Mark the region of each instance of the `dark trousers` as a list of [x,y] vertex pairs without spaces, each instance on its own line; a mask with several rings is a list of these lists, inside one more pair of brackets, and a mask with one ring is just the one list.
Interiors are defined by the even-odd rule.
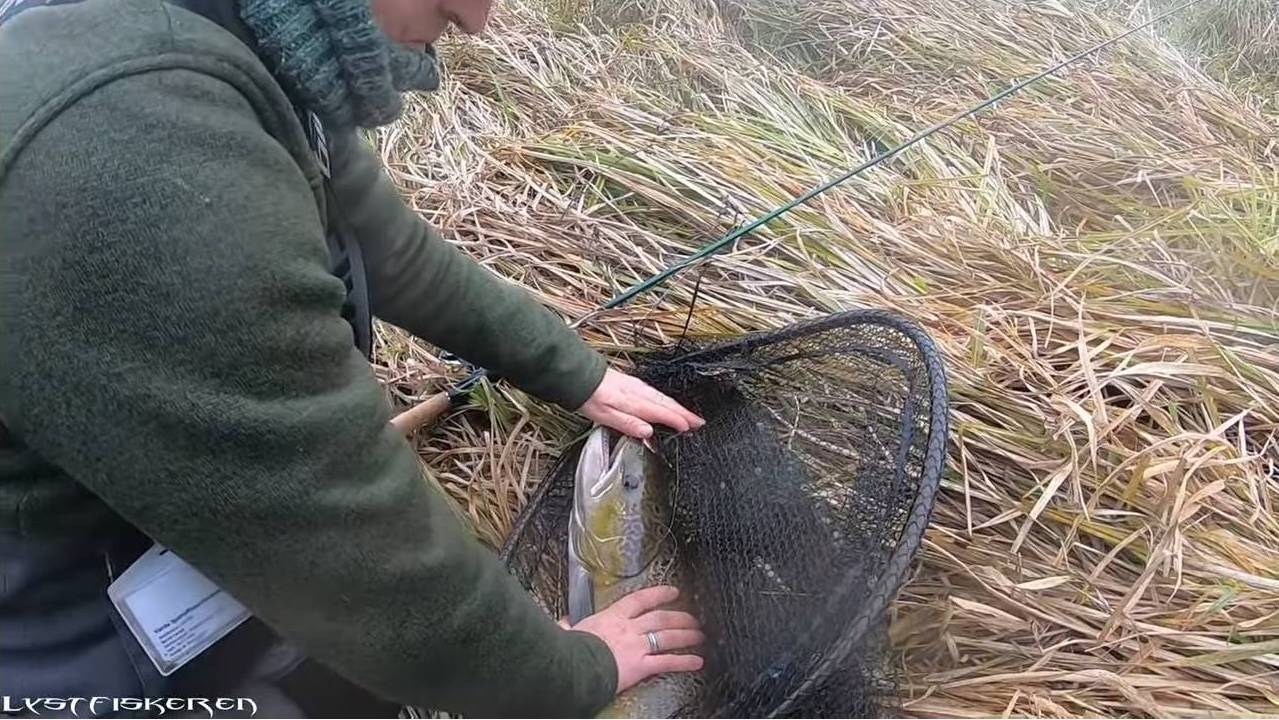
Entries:
[[[84,698],[78,716],[93,717],[87,698],[245,698],[251,700],[257,717],[397,717],[399,706],[380,700],[314,661],[310,661],[254,617],[169,676],[160,676],[107,597],[106,587],[152,544],[144,535],[130,528],[102,537],[48,540],[21,536],[0,530],[0,692],[7,710],[24,707],[25,699]],[[111,712],[110,700],[93,705],[97,717],[158,716],[159,712]],[[247,713],[224,712],[217,717],[253,716]],[[191,717],[209,717],[208,711],[199,708]],[[165,712],[164,717],[183,717],[181,713]]]

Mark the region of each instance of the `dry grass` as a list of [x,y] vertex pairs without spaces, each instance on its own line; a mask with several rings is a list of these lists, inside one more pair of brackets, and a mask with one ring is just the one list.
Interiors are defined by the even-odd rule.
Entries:
[[[1171,24],[1167,31],[1172,40],[1202,62],[1210,74],[1251,95],[1258,105],[1272,112],[1279,112],[1279,6],[1272,0],[1218,0],[1198,5]],[[1154,0],[1157,9],[1170,0]]]
[[[1279,244],[1279,121],[1186,61],[1153,33],[1145,33],[906,153],[769,225],[700,269],[704,279],[690,329],[696,335],[739,333],[847,307],[892,307],[924,323],[945,352],[951,373],[954,430],[951,462],[917,575],[901,594],[891,627],[900,655],[906,711],[920,716],[1279,714]],[[413,204],[477,258],[575,321],[605,298],[732,227],[1049,62],[1119,31],[1121,20],[1053,2],[873,0],[643,0],[622,5],[600,0],[511,1],[485,37],[448,43],[448,83],[379,137],[386,164]],[[488,541],[499,542],[553,453],[578,429],[573,419],[500,386],[420,443],[423,458]],[[596,346],[620,358],[669,342],[683,324],[697,269],[662,289],[584,324],[581,332]],[[393,392],[432,392],[451,370],[419,343],[388,329],[380,340],[381,373]]]

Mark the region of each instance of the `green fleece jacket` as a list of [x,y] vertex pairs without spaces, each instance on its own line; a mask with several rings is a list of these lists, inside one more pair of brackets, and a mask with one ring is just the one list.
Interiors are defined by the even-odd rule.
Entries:
[[[415,451],[388,424],[391,412],[341,313],[344,285],[328,273],[321,206],[321,175],[288,100],[258,58],[231,34],[201,17],[154,0],[94,0],[28,9],[0,27],[0,420],[0,528],[35,535],[92,534],[123,518],[197,567],[303,651],[390,700],[476,714],[591,714],[610,700],[617,672],[607,646],[592,636],[560,629],[452,515],[442,494],[422,479]],[[532,393],[572,409],[584,402],[602,378],[605,364],[552,314],[457,251],[405,207],[368,148],[353,135],[333,139],[334,190],[364,248],[375,315],[499,373]]]

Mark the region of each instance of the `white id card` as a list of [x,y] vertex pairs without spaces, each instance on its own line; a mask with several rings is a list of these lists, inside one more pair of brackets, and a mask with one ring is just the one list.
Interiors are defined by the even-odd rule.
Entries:
[[150,548],[108,587],[108,596],[161,675],[168,676],[233,630],[252,615],[244,606],[168,549],[157,544]]

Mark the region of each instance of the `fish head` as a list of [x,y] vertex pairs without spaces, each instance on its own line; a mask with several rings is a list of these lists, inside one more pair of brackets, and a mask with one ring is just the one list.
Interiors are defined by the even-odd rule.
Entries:
[[583,563],[600,582],[637,576],[647,567],[669,537],[670,507],[667,466],[664,460],[642,441],[623,436],[619,437],[604,428],[598,428],[588,437],[579,460],[575,482],[573,546]]

